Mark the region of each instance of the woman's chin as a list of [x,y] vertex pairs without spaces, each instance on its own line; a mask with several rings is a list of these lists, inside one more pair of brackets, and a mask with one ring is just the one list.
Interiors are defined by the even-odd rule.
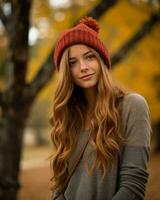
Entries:
[[82,83],[76,85],[80,86],[79,87],[87,89],[95,87],[97,84],[97,82],[93,81],[89,81],[87,82]]

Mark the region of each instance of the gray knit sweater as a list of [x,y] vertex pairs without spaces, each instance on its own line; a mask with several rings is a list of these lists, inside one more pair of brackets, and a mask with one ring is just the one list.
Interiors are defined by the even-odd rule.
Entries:
[[[80,162],[70,180],[67,188],[64,194],[59,196],[57,200],[121,200],[140,200],[144,199],[145,187],[148,179],[147,166],[148,161],[149,157],[150,143],[151,128],[150,121],[150,115],[147,103],[145,99],[140,95],[136,93],[132,93],[125,96],[123,101],[121,103],[122,108],[121,117],[122,133],[127,140],[128,140],[127,145],[125,145],[117,155],[116,163],[114,167],[109,173],[103,182],[101,182],[101,178],[102,174],[100,170],[95,170],[91,177],[89,176],[84,165],[86,157],[92,148],[89,143]],[[72,155],[69,161],[69,170],[72,165],[76,156],[82,147],[87,136],[89,135],[84,131],[75,150]]]

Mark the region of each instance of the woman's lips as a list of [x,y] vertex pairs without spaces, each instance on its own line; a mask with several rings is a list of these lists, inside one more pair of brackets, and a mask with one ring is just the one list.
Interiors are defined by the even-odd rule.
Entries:
[[80,78],[80,79],[87,80],[91,78],[94,73],[92,74],[85,75],[81,77]]

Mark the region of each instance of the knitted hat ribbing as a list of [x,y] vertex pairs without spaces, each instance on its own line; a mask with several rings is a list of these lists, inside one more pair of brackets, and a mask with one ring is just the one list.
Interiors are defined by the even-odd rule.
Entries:
[[109,69],[111,68],[111,63],[109,54],[107,49],[103,43],[100,39],[98,35],[99,31],[99,27],[98,22],[94,19],[90,17],[87,17],[81,20],[80,20],[79,24],[72,28],[65,30],[61,35],[58,41],[54,50],[54,61],[57,69],[59,69],[60,60],[65,49],[70,46],[76,44],[84,44],[94,49],[98,52]]

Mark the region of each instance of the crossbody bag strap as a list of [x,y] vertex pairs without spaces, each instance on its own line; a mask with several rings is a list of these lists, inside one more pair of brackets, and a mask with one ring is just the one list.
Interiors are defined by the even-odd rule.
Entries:
[[82,158],[86,148],[89,142],[89,140],[90,136],[89,136],[82,147],[79,153],[76,157],[73,163],[73,164],[70,169],[68,176],[66,180],[64,189],[63,190],[63,195],[64,193],[66,188],[70,180],[70,179],[75,171],[79,163]]
[[66,181],[64,191],[63,189],[63,194],[68,184],[70,179],[75,171],[80,161],[81,160],[87,146],[89,141],[89,136],[88,138],[85,142],[85,143],[82,148],[80,152],[79,153],[79,154],[74,161],[74,162],[71,168]]

